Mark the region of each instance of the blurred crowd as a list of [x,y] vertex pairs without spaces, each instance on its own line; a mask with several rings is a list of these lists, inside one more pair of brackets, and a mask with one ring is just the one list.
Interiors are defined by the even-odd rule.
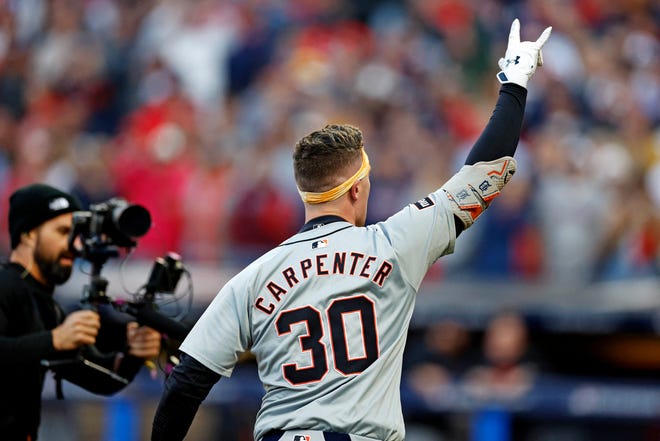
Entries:
[[[471,438],[464,422],[450,412],[495,408],[519,410],[538,380],[539,374],[550,372],[541,355],[533,350],[529,326],[524,316],[513,310],[503,310],[488,318],[480,338],[459,319],[451,318],[437,321],[426,327],[420,335],[411,334],[404,359],[404,384],[427,407],[437,412],[429,414],[410,412],[413,428],[432,432],[427,440],[482,439],[475,433]],[[483,439],[512,439],[507,437],[483,437]],[[419,437],[423,441],[427,438]]]
[[[87,205],[119,195],[150,210],[154,227],[141,239],[135,253],[148,258],[176,250],[188,261],[227,261],[245,263],[297,231],[304,220],[290,165],[293,145],[303,135],[330,122],[349,122],[362,128],[373,166],[369,222],[379,221],[437,188],[456,171],[491,114],[500,87],[495,78],[498,58],[504,54],[510,24],[516,16],[522,21],[523,39],[535,38],[549,24],[554,31],[543,52],[545,63],[531,81],[522,140],[517,153],[519,172],[487,214],[460,238],[457,250],[434,274],[439,277],[479,277],[576,282],[656,276],[660,265],[660,2],[653,0],[407,0],[395,1],[357,0],[0,0],[0,227],[6,232],[7,197],[16,187],[39,180],[73,192]],[[7,234],[1,234],[0,249],[8,252]]]

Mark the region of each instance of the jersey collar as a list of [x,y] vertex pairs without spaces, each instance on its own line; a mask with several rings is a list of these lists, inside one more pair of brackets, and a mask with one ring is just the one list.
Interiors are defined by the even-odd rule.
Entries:
[[304,224],[300,231],[298,233],[309,231],[323,226],[331,223],[340,222],[347,222],[346,220],[338,216],[334,215],[325,215],[312,219]]

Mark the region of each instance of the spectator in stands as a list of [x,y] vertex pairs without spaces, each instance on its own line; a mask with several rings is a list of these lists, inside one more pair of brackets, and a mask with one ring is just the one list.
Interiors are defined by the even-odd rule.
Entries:
[[528,335],[528,329],[524,318],[518,313],[510,311],[497,314],[489,322],[485,332],[483,344],[483,362],[469,369],[463,377],[463,383],[466,391],[470,396],[483,400],[515,400],[523,397],[533,385],[536,374],[536,365],[529,360]]

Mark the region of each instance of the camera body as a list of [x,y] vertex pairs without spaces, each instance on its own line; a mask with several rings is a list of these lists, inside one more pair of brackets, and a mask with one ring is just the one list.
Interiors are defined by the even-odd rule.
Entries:
[[[69,239],[69,245],[76,255],[93,262],[101,258],[103,262],[109,257],[117,256],[116,248],[131,248],[137,245],[135,238],[145,235],[151,227],[151,216],[148,210],[141,205],[130,204],[123,198],[116,197],[103,202],[90,205],[90,211],[78,211],[73,213],[72,229]],[[79,238],[80,242],[75,241]]]
[[[73,213],[71,230],[69,234],[68,245],[74,255],[90,263],[91,267],[89,283],[84,286],[80,306],[84,309],[98,310],[100,305],[109,305],[116,310],[133,316],[138,323],[155,329],[165,336],[183,341],[190,328],[175,319],[160,313],[156,297],[158,293],[171,294],[176,301],[175,289],[182,274],[189,275],[178,254],[171,252],[155,261],[147,283],[135,294],[133,301],[114,300],[106,294],[109,281],[101,274],[103,266],[109,258],[118,257],[120,248],[130,249],[138,245],[136,239],[146,234],[151,226],[151,215],[144,206],[128,203],[124,198],[116,197],[90,206],[88,211],[77,211]],[[110,378],[116,384],[123,387],[129,381],[90,360],[105,357],[95,346],[82,347],[73,359],[42,360],[41,364],[59,375],[71,374],[83,370],[104,378]]]
[[78,211],[73,213],[72,229],[69,236],[69,247],[76,256],[91,263],[90,280],[84,287],[81,302],[81,307],[95,310],[100,304],[110,304],[116,309],[134,316],[141,323],[170,334],[181,337],[187,333],[187,329],[175,321],[159,313],[156,297],[159,293],[175,296],[175,289],[183,273],[188,274],[179,255],[173,251],[155,260],[147,282],[134,296],[134,301],[130,302],[114,300],[107,295],[108,280],[101,275],[103,266],[109,258],[119,256],[119,248],[132,248],[138,245],[136,239],[146,234],[151,226],[151,216],[148,210],[140,205],[128,203],[124,198],[115,197],[103,202],[90,205],[89,211]]

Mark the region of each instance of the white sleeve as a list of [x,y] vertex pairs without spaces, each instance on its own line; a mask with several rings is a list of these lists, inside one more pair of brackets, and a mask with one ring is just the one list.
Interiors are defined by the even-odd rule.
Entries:
[[[250,348],[249,315],[249,309],[245,304],[247,297],[242,290],[233,289],[235,277],[224,286],[201,316],[180,346],[180,350],[191,356],[203,365],[219,374],[227,377],[231,375],[240,355]],[[239,297],[238,292],[243,292]]]
[[407,206],[403,209],[386,220],[375,225],[384,233],[394,249],[401,269],[408,282],[417,290],[430,266],[440,257],[453,252],[456,236],[455,221],[449,201],[446,194],[441,188],[424,198]]

